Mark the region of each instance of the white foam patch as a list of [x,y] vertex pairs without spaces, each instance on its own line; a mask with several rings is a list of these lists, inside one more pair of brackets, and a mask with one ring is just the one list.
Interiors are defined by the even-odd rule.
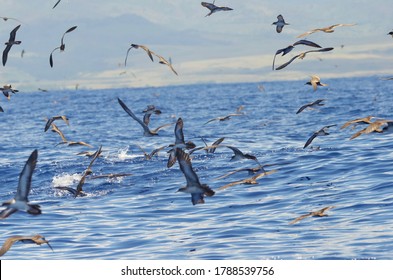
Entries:
[[120,149],[118,151],[118,159],[123,161],[127,159],[132,159],[140,157],[140,155],[129,155],[128,152],[129,148],[127,147],[128,148]]
[[78,173],[73,174],[69,174],[65,173],[66,174],[55,175],[52,180],[52,185],[55,187],[66,187],[73,186],[78,183],[81,179],[82,178],[82,174],[76,174]]

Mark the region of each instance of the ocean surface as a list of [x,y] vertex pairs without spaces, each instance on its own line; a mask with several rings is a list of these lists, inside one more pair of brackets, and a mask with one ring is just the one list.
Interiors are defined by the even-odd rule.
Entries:
[[[20,211],[0,221],[0,244],[10,236],[42,234],[49,241],[55,251],[44,245],[16,243],[1,259],[269,259],[302,260],[321,259],[393,259],[393,135],[389,132],[368,134],[349,141],[354,132],[364,129],[365,125],[340,129],[346,121],[370,115],[389,119],[393,118],[393,81],[385,81],[375,77],[343,79],[323,79],[328,85],[315,91],[303,81],[263,82],[264,91],[259,89],[260,83],[194,85],[163,87],[18,93],[11,96],[11,100],[0,98],[4,113],[0,113],[0,201],[6,201],[15,195],[19,174],[32,151],[38,149],[38,163],[33,175],[30,201],[41,205],[42,214],[35,216]],[[147,161],[138,146],[149,152],[158,147],[174,143],[174,126],[178,117],[183,118],[185,139],[203,147],[202,136],[209,144],[221,137],[226,139],[213,155],[202,150],[192,153],[192,164],[201,181],[216,191],[215,196],[205,198],[205,204],[192,205],[190,194],[175,192],[187,183],[177,164],[170,168],[166,167],[169,147]],[[217,178],[237,169],[258,166],[253,160],[229,161],[234,153],[224,145],[234,146],[246,153],[255,155],[267,171],[278,170],[272,174],[258,179],[258,184],[240,184],[219,191],[223,185],[250,177],[246,170],[221,179]],[[142,128],[118,105],[118,97],[140,118],[147,105],[153,104],[163,113],[151,116],[150,127],[154,128],[167,123],[171,125],[159,131],[159,137],[144,137]],[[83,188],[87,196],[75,198],[67,191],[54,188],[59,186],[75,188],[91,158],[76,153],[97,150],[101,144],[103,153],[92,166],[93,173],[87,177]],[[61,140],[59,135],[50,131],[44,132],[45,118],[65,114],[69,119],[69,127],[61,120],[54,121],[69,141],[85,141],[94,147],[57,145]],[[336,124],[329,129],[329,135],[316,137],[309,147],[302,149],[309,136],[324,126]],[[293,224],[289,224],[297,217],[332,205],[324,217],[307,217]],[[320,98],[324,99],[325,106],[295,114],[301,106]],[[224,121],[206,122],[213,118],[234,113],[243,105],[242,115]],[[91,179],[91,176],[112,173],[133,173],[127,177]]]

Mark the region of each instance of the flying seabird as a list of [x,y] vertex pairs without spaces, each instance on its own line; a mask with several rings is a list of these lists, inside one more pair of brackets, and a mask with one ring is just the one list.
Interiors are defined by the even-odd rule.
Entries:
[[37,163],[38,151],[34,150],[28,159],[22,171],[19,176],[19,180],[16,194],[14,198],[8,201],[2,203],[2,206],[8,207],[0,212],[0,219],[4,219],[17,211],[25,211],[30,214],[35,215],[41,214],[40,205],[36,204],[30,204],[28,198],[29,193],[31,188],[32,175]]
[[204,142],[205,146],[197,147],[194,148],[189,151],[190,156],[193,152],[194,152],[198,150],[205,150],[207,154],[208,153],[214,153],[217,147],[224,141],[225,137],[222,137],[218,139],[215,141],[210,145],[207,144],[204,138],[201,137],[202,141]]
[[262,169],[262,171],[253,176],[242,180],[236,181],[220,187],[218,190],[223,190],[229,187],[240,184],[258,184],[257,180],[260,178],[274,173],[278,171],[277,170],[273,170],[266,172]]
[[329,216],[323,212],[325,212],[330,209],[334,208],[334,206],[328,206],[316,211],[310,212],[307,214],[302,215],[290,222],[289,224],[294,224],[303,219],[307,217],[316,216],[320,217]]
[[184,125],[182,118],[178,118],[177,122],[176,123],[174,131],[175,137],[175,144],[171,144],[168,146],[172,148],[167,152],[169,153],[169,157],[167,162],[167,166],[168,168],[172,167],[175,163],[177,158],[176,155],[176,150],[179,149],[192,149],[196,147],[196,145],[191,141],[185,142],[184,137],[183,129]]
[[143,152],[145,160],[146,158],[146,160],[150,160],[154,157],[153,156],[157,154],[162,150],[168,146],[162,146],[153,150],[150,154],[145,151],[140,145],[137,145],[139,149]]
[[359,123],[364,124],[370,124],[372,123],[371,119],[376,117],[370,116],[368,116],[363,118],[359,118],[352,120],[348,121],[342,125],[340,129],[343,129],[351,125],[355,125]]
[[221,122],[221,121],[225,121],[230,119],[233,116],[240,116],[245,114],[241,113],[230,113],[232,114],[227,114],[229,115],[219,117],[213,118],[204,123],[205,124],[212,122],[217,120]]
[[214,3],[201,2],[201,5],[209,9],[210,11],[205,17],[209,16],[216,12],[221,11],[229,11],[234,9],[227,7],[221,7],[214,5],[215,1],[212,2]]
[[327,125],[329,126],[325,126],[319,130],[313,133],[313,135],[308,139],[303,148],[303,149],[310,145],[313,140],[318,136],[325,136],[330,134],[327,131],[328,128],[336,126],[337,125]]
[[322,103],[325,99],[318,99],[318,100],[311,102],[302,106],[296,113],[297,114],[301,113],[301,112],[307,108],[312,109],[316,109],[313,107],[319,106],[323,106],[326,104]]
[[133,44],[132,43],[130,47],[127,51],[125,59],[124,66],[126,66],[128,55],[131,49],[136,48],[134,49],[138,49],[140,48],[144,50],[148,55],[152,62],[153,60],[154,62],[153,55],[157,55],[153,52],[147,47],[143,45]]
[[304,83],[308,85],[312,85],[312,86],[315,92],[316,89],[317,91],[317,86],[327,86],[329,85],[320,82],[320,80],[319,76],[315,75],[312,75],[310,80],[311,81]]
[[59,49],[61,53],[63,51],[65,50],[64,37],[67,33],[71,32],[77,28],[77,26],[72,26],[74,27],[69,28],[63,35],[61,39],[61,44],[60,46],[55,48],[56,49],[53,49],[50,55],[49,62],[50,62],[50,66],[53,67],[53,52],[58,49]]
[[135,115],[126,105],[119,97],[118,100],[118,101],[122,108],[136,121],[141,125],[144,131],[144,136],[149,136],[147,137],[159,135],[158,134],[158,131],[163,128],[168,126],[172,124],[165,124],[161,126],[160,126],[154,130],[150,130],[148,126],[141,120],[135,116]]
[[21,41],[17,41],[15,40],[16,36],[16,32],[17,32],[21,25],[19,25],[13,29],[10,34],[10,36],[8,42],[5,43],[6,47],[3,52],[2,59],[3,66],[5,66],[6,62],[7,62],[8,54],[11,48],[15,43],[17,45],[21,44]]
[[245,154],[242,152],[237,148],[232,146],[224,145],[224,147],[226,147],[232,150],[234,154],[231,158],[230,161],[235,161],[239,160],[248,159],[256,161],[259,165],[260,164],[257,159],[254,155],[246,154]]
[[13,89],[11,85],[11,84],[7,84],[0,88],[0,90],[4,95],[5,96],[6,96],[9,101],[10,99],[11,93],[16,93],[20,91],[16,89]]
[[386,130],[391,126],[393,126],[393,120],[379,119],[381,120],[377,120],[371,123],[365,128],[359,131],[350,137],[350,140],[354,139],[363,134],[368,134],[374,132],[382,133],[382,132]]
[[301,38],[309,35],[316,32],[321,31],[326,33],[330,33],[334,32],[334,28],[344,26],[353,26],[357,24],[334,24],[336,25],[332,25],[327,27],[313,29],[302,34],[298,36],[297,37],[297,38]]
[[60,115],[62,116],[56,116],[49,118],[45,126],[44,131],[46,132],[54,121],[57,120],[62,119],[68,126],[69,124],[69,119],[64,115]]
[[247,168],[242,168],[231,171],[221,176],[216,178],[215,180],[219,180],[227,177],[236,173],[240,172],[247,171],[249,175],[255,174],[261,171],[262,172],[266,172],[264,168],[269,166],[273,166],[278,164],[266,164],[264,165],[259,165],[255,167]]
[[304,52],[301,53],[293,57],[287,62],[280,66],[275,69],[276,70],[280,70],[284,68],[294,61],[295,59],[300,58],[298,59],[303,59],[306,55],[307,53],[314,52],[325,52],[330,51],[334,49],[333,47],[329,47],[327,48],[323,48],[315,50],[311,50]]
[[393,31],[391,31],[386,35],[391,35],[393,38]]
[[12,20],[19,21],[17,22],[23,23],[21,21],[15,18],[11,17],[6,17],[0,16],[0,18],[4,20],[5,21],[7,21],[11,19]]
[[289,25],[289,23],[286,23],[282,15],[281,14],[277,16],[277,21],[272,23],[272,25],[276,25],[276,31],[277,33],[281,33],[283,28],[285,25]]
[[19,241],[25,243],[34,243],[37,245],[47,244],[52,251],[53,251],[53,249],[47,240],[41,235],[37,234],[38,235],[30,236],[13,236],[6,239],[0,250],[0,256],[3,256],[11,247],[14,243]]
[[293,50],[296,45],[305,45],[317,48],[322,48],[321,46],[311,41],[305,40],[300,40],[285,48],[277,50],[274,56],[272,67],[273,71],[274,70],[274,66],[276,55],[282,53],[282,56],[286,55],[288,53]]
[[84,146],[88,147],[93,148],[93,146],[83,141],[64,141],[59,143],[55,146],[63,144],[68,144],[68,146]]
[[193,169],[189,155],[179,148],[176,148],[176,157],[179,164],[181,170],[186,178],[187,184],[186,186],[178,189],[178,193],[179,192],[191,193],[191,200],[194,206],[196,204],[204,203],[204,196],[212,197],[215,193],[209,186],[205,184],[201,184],[197,175]]

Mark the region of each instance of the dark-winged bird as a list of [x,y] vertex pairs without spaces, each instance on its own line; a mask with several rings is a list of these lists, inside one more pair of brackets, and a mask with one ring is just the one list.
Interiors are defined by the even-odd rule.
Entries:
[[3,203],[2,206],[8,207],[0,212],[0,219],[4,219],[17,211],[25,211],[30,214],[35,215],[41,214],[40,205],[36,204],[30,204],[28,198],[29,193],[31,188],[32,175],[37,163],[38,151],[34,150],[28,159],[22,171],[19,176],[19,180],[16,194],[14,198],[10,200]]
[[221,11],[229,11],[234,9],[227,7],[221,7],[214,5],[215,1],[212,2],[214,3],[201,2],[201,5],[209,9],[210,11],[205,17],[209,16],[216,12]]
[[329,126],[325,126],[319,130],[313,133],[313,135],[308,139],[303,148],[305,148],[310,145],[313,140],[318,136],[325,136],[330,134],[327,131],[328,128],[336,126],[337,125],[327,125]]
[[16,32],[17,32],[21,25],[19,25],[13,29],[10,34],[10,36],[8,42],[5,43],[6,47],[3,52],[2,59],[3,66],[5,66],[6,63],[8,58],[8,54],[11,48],[14,44],[18,45],[21,44],[21,41],[17,41],[15,40],[16,36]]
[[56,49],[53,49],[50,55],[49,62],[50,62],[50,66],[53,67],[53,53],[54,51],[59,49],[60,51],[61,52],[65,50],[64,37],[67,33],[71,32],[77,28],[77,26],[72,26],[74,27],[69,28],[63,35],[61,39],[61,44],[60,46],[55,48]]
[[189,155],[179,148],[176,148],[176,156],[179,163],[180,168],[184,175],[186,179],[187,183],[186,187],[179,188],[178,191],[179,192],[191,193],[191,200],[193,205],[198,204],[204,203],[204,197],[207,196],[212,197],[215,193],[210,187],[205,184],[201,184],[197,175],[193,169]]
[[289,25],[289,23],[286,23],[282,15],[281,14],[277,16],[277,21],[272,23],[272,25],[276,25],[276,31],[277,33],[281,33],[283,28],[285,25]]

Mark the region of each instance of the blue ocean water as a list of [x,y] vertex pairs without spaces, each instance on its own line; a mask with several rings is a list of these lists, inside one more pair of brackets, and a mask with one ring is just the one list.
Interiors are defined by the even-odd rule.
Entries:
[[[21,211],[0,222],[1,243],[10,236],[40,234],[50,241],[54,251],[45,246],[17,243],[1,259],[299,259],[391,259],[393,248],[392,136],[390,132],[368,134],[349,141],[350,136],[366,126],[360,125],[355,128],[339,129],[348,120],[370,115],[392,119],[393,82],[380,80],[376,77],[343,79],[324,79],[329,86],[314,91],[302,81],[262,83],[266,91],[258,90],[259,83],[195,85],[128,89],[62,91],[23,93],[14,94],[9,101],[2,98],[1,105],[5,112],[0,114],[1,139],[0,154],[0,201],[6,201],[14,196],[18,182],[18,176],[33,149],[39,150],[38,162],[33,177],[30,201],[41,204],[43,215],[33,216]],[[257,185],[238,185],[222,190],[217,189],[227,183],[251,177],[247,172],[238,172],[221,180],[216,178],[236,169],[256,166],[255,161],[230,161],[232,150],[220,146],[213,155],[200,150],[193,154],[192,164],[202,183],[208,184],[217,193],[212,197],[206,197],[205,204],[191,205],[190,194],[175,192],[186,183],[177,163],[170,170],[166,166],[168,156],[166,148],[150,160],[145,159],[138,145],[148,152],[174,142],[174,123],[179,116],[183,119],[185,139],[204,146],[201,136],[210,143],[221,137],[225,137],[223,144],[237,147],[244,152],[255,155],[262,164],[272,164],[266,170],[278,169],[276,173],[260,178]],[[133,173],[130,177],[93,179],[87,178],[84,187],[87,196],[74,198],[69,192],[53,188],[59,186],[76,187],[91,159],[76,154],[83,151],[95,151],[101,144],[103,152],[93,165],[93,175],[113,173]],[[142,129],[118,104],[117,98],[121,98],[136,115],[142,117],[146,105],[153,104],[163,112],[151,117],[150,127],[154,128],[166,123],[173,124],[159,132],[158,137],[144,137]],[[44,132],[45,118],[63,114],[69,117],[70,127],[60,121],[55,121],[68,140],[86,142],[95,147],[56,145],[61,139],[56,133]],[[329,129],[330,135],[316,137],[308,149],[302,147],[314,131],[331,124],[338,125]],[[320,98],[326,99],[324,107],[295,114],[302,105]],[[308,217],[294,224],[289,223],[297,217],[333,205],[325,217]],[[234,113],[239,106],[244,106],[243,114],[226,121],[205,123],[212,118]]]

